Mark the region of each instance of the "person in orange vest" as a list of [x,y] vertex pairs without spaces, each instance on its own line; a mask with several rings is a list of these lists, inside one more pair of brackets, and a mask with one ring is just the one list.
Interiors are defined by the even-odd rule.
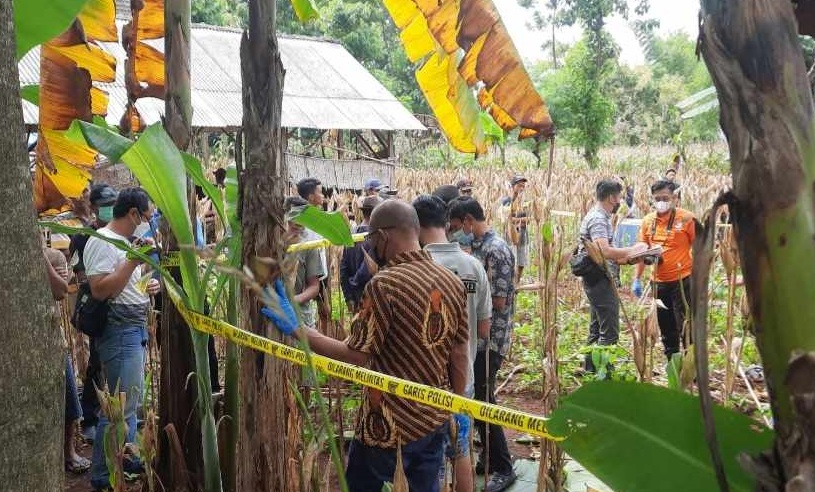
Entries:
[[[655,297],[663,303],[666,309],[660,308],[656,310],[665,355],[670,359],[673,354],[680,352],[680,340],[684,346],[689,340],[685,339],[684,323],[689,313],[692,260],[691,250],[696,231],[696,219],[692,213],[677,206],[676,183],[666,180],[659,180],[650,187],[655,211],[645,216],[640,227],[638,241],[647,244],[649,248],[661,246],[664,252],[654,266],[652,276]],[[643,294],[643,288],[641,278],[646,267],[645,263],[637,263],[632,291],[638,298]]]

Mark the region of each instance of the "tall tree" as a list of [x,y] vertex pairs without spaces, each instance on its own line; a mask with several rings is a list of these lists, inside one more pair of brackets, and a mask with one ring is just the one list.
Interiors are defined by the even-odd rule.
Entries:
[[[614,61],[618,56],[619,48],[605,28],[607,18],[615,13],[628,19],[630,12],[629,2],[625,0],[564,0],[560,14],[556,16],[555,21],[562,26],[578,25],[583,28],[583,41],[585,49],[575,61],[579,61],[579,73],[571,72],[579,76],[578,80],[581,84],[582,97],[588,98],[588,105],[594,109],[588,112],[583,122],[577,125],[584,157],[591,166],[596,165],[597,153],[600,147],[609,140],[611,119],[608,115],[608,95],[605,90],[605,82]],[[634,13],[638,16],[646,15],[649,7],[649,0],[635,0]]]
[[[776,433],[775,448],[750,464],[759,482],[756,490],[815,490],[815,475],[811,469],[815,458],[815,403],[815,305],[808,299],[815,290],[815,241],[815,109],[799,42],[792,4],[788,1],[750,0],[702,0],[701,52],[713,79],[720,99],[720,121],[729,145],[733,184],[730,208],[738,240],[742,267],[758,345],[767,377]],[[802,28],[813,28],[815,23],[802,22]]]
[[559,7],[562,0],[546,0],[545,4],[546,14],[538,8],[538,2],[535,0],[518,0],[518,4],[522,7],[532,11],[532,21],[527,23],[527,27],[540,31],[549,28],[551,37],[544,42],[541,47],[546,51],[549,51],[551,55],[551,64],[552,68],[557,69],[559,65],[558,61],[561,45],[557,42],[556,33],[558,22]]
[[560,133],[569,144],[583,149],[583,157],[591,167],[597,166],[597,155],[600,147],[610,140],[615,107],[613,102],[607,94],[606,83],[614,67],[614,61],[607,60],[598,70],[595,56],[585,39],[579,42],[568,52],[562,69],[545,78],[542,91]]
[[0,170],[0,203],[4,204],[3,232],[0,236],[0,292],[4,293],[2,306],[4,323],[0,329],[0,392],[3,396],[0,408],[0,480],[4,491],[63,490],[63,456],[64,382],[65,354],[58,326],[54,324],[55,306],[48,288],[43,255],[32,203],[32,184],[25,144],[16,54],[13,1],[0,2],[0,71],[5,75],[0,78],[0,125],[5,130],[0,133],[0,154],[5,158]]
[[[241,180],[242,198],[243,264],[249,266],[261,264],[263,258],[272,258],[279,265],[283,255],[283,201],[288,185],[288,174],[283,156],[284,143],[281,122],[284,73],[276,35],[276,0],[249,0],[249,25],[242,38],[241,57],[243,88],[243,124],[246,140],[245,170]],[[297,425],[289,419],[297,415],[287,386],[293,371],[290,364],[255,351],[246,350],[242,352],[240,393],[242,402],[239,419],[236,490],[290,490],[294,480],[299,481],[294,463],[296,445],[299,441]],[[282,336],[260,315],[258,297],[247,287],[242,287],[241,325],[264,337],[280,340]],[[260,268],[255,268],[257,281],[265,283],[280,272],[278,267],[270,274],[263,274]]]

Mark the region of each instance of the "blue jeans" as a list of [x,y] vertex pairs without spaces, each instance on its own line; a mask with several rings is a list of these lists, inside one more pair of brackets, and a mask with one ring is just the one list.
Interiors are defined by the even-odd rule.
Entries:
[[[411,492],[439,492],[439,470],[443,463],[445,437],[449,430],[449,425],[447,422],[427,435],[415,441],[402,445],[403,466]],[[367,492],[380,491],[384,483],[393,481],[396,465],[396,449],[388,449],[366,446],[356,439],[350,445],[346,475],[350,492]]]
[[[126,392],[126,402],[124,410],[125,421],[128,427],[126,442],[134,442],[137,428],[137,409],[141,405],[143,389],[145,356],[146,354],[147,332],[144,324],[118,324],[114,322],[108,324],[103,334],[96,340],[99,357],[102,368],[102,375],[112,395],[118,392]],[[109,476],[104,453],[104,440],[108,419],[106,415],[100,415],[93,447],[91,481],[94,488],[108,485]]]
[[65,421],[66,425],[74,421],[78,421],[83,415],[81,406],[78,395],[75,373],[70,355],[66,356],[65,393]]

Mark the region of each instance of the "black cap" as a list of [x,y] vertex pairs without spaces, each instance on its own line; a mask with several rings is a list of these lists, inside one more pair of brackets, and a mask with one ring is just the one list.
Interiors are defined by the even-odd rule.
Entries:
[[100,184],[95,184],[91,187],[89,195],[89,200],[92,205],[99,207],[100,206],[112,206],[115,202],[118,196],[118,192],[113,188],[105,183],[98,183]]
[[459,188],[455,185],[443,185],[436,188],[432,193],[433,196],[436,196],[442,200],[446,204],[452,200],[460,196]]
[[528,180],[523,175],[517,174],[511,178],[510,182],[513,186],[521,182],[527,182]]

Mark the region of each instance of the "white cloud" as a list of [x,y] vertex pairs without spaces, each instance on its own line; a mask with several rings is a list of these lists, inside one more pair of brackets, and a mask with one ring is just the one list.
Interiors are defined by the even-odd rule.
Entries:
[[[550,35],[550,31],[542,32],[528,29],[527,24],[531,19],[530,11],[519,6],[516,0],[493,0],[496,5],[509,32],[521,56],[528,61],[532,61],[546,58],[549,55],[542,51],[541,46]],[[652,0],[648,17],[660,20],[659,33],[664,34],[677,31],[684,31],[692,37],[696,36],[698,27],[697,16],[699,4],[692,0]],[[630,65],[643,64],[643,54],[634,34],[624,19],[615,16],[608,20],[608,29],[621,47],[621,61]],[[555,35],[564,42],[574,42],[580,37],[580,28],[560,28]]]

